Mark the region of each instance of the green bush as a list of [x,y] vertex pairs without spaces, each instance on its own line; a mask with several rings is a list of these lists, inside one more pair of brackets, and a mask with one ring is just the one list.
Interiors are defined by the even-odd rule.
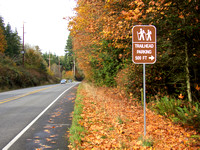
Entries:
[[168,97],[164,97],[159,101],[157,101],[155,106],[153,107],[156,112],[160,114],[170,118],[173,121],[177,123],[181,123],[186,125],[190,125],[197,129],[199,132],[200,130],[199,128],[200,124],[200,103],[197,102],[193,104],[185,103],[182,101],[178,99],[179,100],[172,99],[166,98]]
[[170,116],[177,113],[176,112],[176,111],[178,107],[182,104],[182,101],[180,100],[170,99],[165,96],[166,97],[161,98],[161,100],[157,102],[155,106],[155,110],[160,114],[166,116]]
[[173,120],[177,122],[178,121],[182,122],[182,123],[194,126],[194,127],[200,131],[199,126],[200,128],[200,104],[196,102],[192,107],[193,108],[189,107],[184,106],[182,109],[182,107],[178,107],[176,110],[176,117],[173,118]]

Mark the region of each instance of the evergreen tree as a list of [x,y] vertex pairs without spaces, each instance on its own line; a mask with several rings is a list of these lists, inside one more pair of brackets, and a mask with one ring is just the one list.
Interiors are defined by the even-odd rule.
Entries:
[[47,52],[42,55],[42,56],[49,66],[49,57],[50,59],[50,65],[54,64],[58,65],[59,63],[59,58],[56,54],[48,53]]
[[67,70],[71,70],[73,65],[73,48],[72,37],[73,36],[69,35],[67,41],[65,49],[66,54],[65,55],[65,63],[64,61],[66,69]]
[[17,31],[13,32],[11,29],[11,28],[10,24],[8,24],[5,29],[5,34],[7,42],[7,49],[5,50],[5,54],[10,57],[15,57],[15,56],[20,54],[21,46],[20,41],[20,37],[18,35]]
[[3,18],[0,16],[0,27],[3,31],[5,34],[5,26]]

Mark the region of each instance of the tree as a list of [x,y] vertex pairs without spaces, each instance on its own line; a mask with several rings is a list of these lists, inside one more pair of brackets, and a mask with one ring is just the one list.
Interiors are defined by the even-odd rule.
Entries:
[[200,48],[199,41],[200,41],[199,26],[200,26],[199,21],[200,17],[199,16],[199,2],[192,0],[175,1],[169,0],[163,1],[155,1],[150,5],[146,3],[147,7],[155,10],[148,13],[146,21],[153,23],[157,27],[158,35],[159,48],[163,58],[161,60],[163,73],[164,73],[168,80],[166,83],[173,83],[172,85],[176,87],[176,91],[178,88],[180,93],[187,91],[188,99],[191,103],[192,101],[191,86],[194,93],[195,91],[195,85],[198,85],[198,81],[199,77],[197,69],[200,62],[198,58],[199,53],[198,49]]
[[[45,52],[47,53],[42,54],[42,56],[48,65],[49,65],[49,61],[50,63],[50,66],[55,63],[56,64],[58,65],[59,63],[59,57],[55,54],[49,53]],[[50,57],[50,61],[49,60]]]
[[25,47],[26,51],[25,56],[25,67],[29,69],[35,69],[41,72],[45,72],[46,74],[47,70],[47,64],[43,58],[38,46],[34,47],[33,47],[26,45]]
[[[134,93],[139,93],[135,88],[142,88],[142,81],[140,77],[142,66],[134,65],[131,60],[132,58],[132,35],[131,30],[134,25],[150,24],[157,26],[157,61],[155,65],[147,65],[147,89],[148,95],[157,95],[157,93],[162,93],[161,97],[166,94],[178,97],[179,94],[188,95],[188,100],[192,102],[192,96],[198,101],[199,92],[196,90],[199,84],[199,73],[200,55],[198,50],[200,47],[199,42],[200,38],[199,27],[200,26],[199,21],[199,3],[194,0],[179,0],[175,1],[171,0],[126,0],[122,1],[110,0],[98,0],[78,0],[76,9],[77,15],[69,22],[69,27],[73,40],[73,50],[77,60],[78,64],[85,74],[87,79],[96,80],[101,83],[109,85],[104,81],[108,76],[113,78],[120,72],[126,73],[127,78],[124,86],[130,91],[137,91]],[[122,78],[123,73],[118,78],[118,79]],[[128,72],[127,73],[127,69],[132,71]],[[109,79],[110,82],[114,81]]]
[[3,18],[0,16],[0,52],[3,53],[7,47],[7,42],[5,38],[5,30]]
[[73,64],[73,58],[74,60],[73,51],[72,37],[73,36],[69,35],[66,43],[65,50],[66,53],[65,54],[64,62],[63,62],[65,66],[66,70],[67,71],[72,70]]
[[4,32],[1,27],[0,25],[0,52],[3,53],[7,47],[7,41],[5,39]]
[[17,31],[13,32],[11,29],[11,28],[10,24],[8,24],[5,29],[5,35],[7,43],[7,49],[5,50],[5,54],[10,57],[13,57],[20,54],[21,45],[20,41],[20,37],[18,35]]
[[0,16],[0,27],[3,31],[5,34],[5,26],[3,18]]

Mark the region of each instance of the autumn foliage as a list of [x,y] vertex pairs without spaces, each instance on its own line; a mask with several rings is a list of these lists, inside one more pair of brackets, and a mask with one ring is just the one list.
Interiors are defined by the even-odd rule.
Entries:
[[[200,57],[199,46],[200,41],[199,22],[200,18],[199,13],[199,2],[194,0],[179,0],[175,1],[171,0],[84,0],[77,0],[76,16],[70,19],[69,27],[73,41],[73,49],[78,65],[83,71],[87,80],[100,87],[109,87],[113,87],[123,93],[122,97],[111,99],[104,95],[109,95],[107,88],[104,93],[94,92],[94,89],[87,90],[85,95],[93,91],[92,96],[86,97],[83,105],[86,106],[80,124],[89,130],[84,139],[82,145],[84,148],[93,146],[98,149],[106,147],[111,149],[135,146],[135,149],[140,149],[136,139],[138,138],[142,129],[141,125],[142,121],[142,108],[134,102],[142,99],[142,76],[142,65],[133,64],[132,59],[132,27],[135,25],[154,25],[157,29],[157,62],[152,65],[146,65],[146,92],[148,105],[160,111],[158,113],[172,119],[182,119],[182,124],[199,125],[199,100],[200,94],[199,89],[200,81],[199,83],[200,75],[199,71]],[[157,149],[175,149],[179,148],[184,149],[193,148],[186,139],[190,141],[192,138],[191,134],[196,134],[195,131],[183,132],[188,129],[177,125],[172,125],[171,122],[148,110],[149,120],[148,132],[152,135]],[[160,107],[164,102],[172,107],[173,113],[165,111],[167,108]],[[117,95],[114,91],[110,91],[111,96]],[[182,103],[176,104],[180,101]],[[162,101],[166,96],[167,98]]]
[[177,97],[181,94],[191,102],[192,100],[197,101],[199,100],[199,93],[195,88],[199,83],[199,61],[200,54],[198,50],[200,37],[199,32],[199,4],[197,1],[189,0],[180,1],[164,0],[137,0],[133,1],[129,0],[98,0],[77,0],[77,6],[75,9],[77,15],[70,20],[69,27],[73,40],[73,49],[79,66],[84,72],[86,79],[91,81],[101,86],[103,85],[110,86],[119,86],[128,93],[133,93],[135,96],[140,97],[139,91],[142,87],[141,65],[133,65],[132,60],[132,27],[135,25],[154,25],[157,29],[157,62],[153,65],[149,65],[146,67],[147,77],[147,92],[153,96],[157,95],[160,96],[169,95]]
[[0,26],[0,52],[3,53],[7,47],[7,42],[6,42],[4,34],[2,29],[1,28]]
[[[76,133],[81,135],[78,143],[78,138],[74,140],[75,145],[68,146],[73,149],[135,149],[152,149],[164,150],[173,149],[193,149],[195,150],[200,148],[198,143],[200,139],[198,134],[192,127],[188,126],[184,126],[184,127],[179,124],[174,124],[168,119],[151,111],[151,110],[147,108],[147,137],[146,137],[149,141],[148,145],[144,143],[141,139],[144,130],[143,117],[144,115],[142,106],[138,102],[134,100],[128,102],[124,95],[118,89],[114,88],[111,89],[107,88],[97,88],[86,83],[82,83],[80,87],[78,92],[79,98],[79,105],[83,107],[82,112],[78,118],[77,125],[78,123],[80,127],[76,129]],[[75,111],[77,111],[77,102],[76,105]]]

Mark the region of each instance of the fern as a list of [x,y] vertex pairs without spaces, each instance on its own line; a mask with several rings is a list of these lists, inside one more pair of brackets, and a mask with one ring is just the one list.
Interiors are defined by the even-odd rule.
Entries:
[[167,117],[168,117],[174,121],[174,122],[186,124],[194,126],[198,130],[200,130],[200,129],[198,129],[200,125],[200,104],[197,102],[192,105],[192,107],[189,106],[191,105],[186,105],[182,106],[184,103],[180,100],[170,99],[166,97],[162,97],[160,101],[158,101],[154,108],[158,113]]
[[176,113],[177,106],[178,107],[183,103],[179,100],[170,99],[166,97],[163,98],[161,98],[161,99],[156,105],[156,109],[159,114],[167,116],[170,116]]
[[193,107],[192,108],[184,106],[183,108],[179,107],[178,107],[176,111],[177,115],[177,118],[179,118],[180,122],[185,123],[183,124],[193,125],[193,126],[198,128],[200,125],[200,114],[199,103],[195,103]]

